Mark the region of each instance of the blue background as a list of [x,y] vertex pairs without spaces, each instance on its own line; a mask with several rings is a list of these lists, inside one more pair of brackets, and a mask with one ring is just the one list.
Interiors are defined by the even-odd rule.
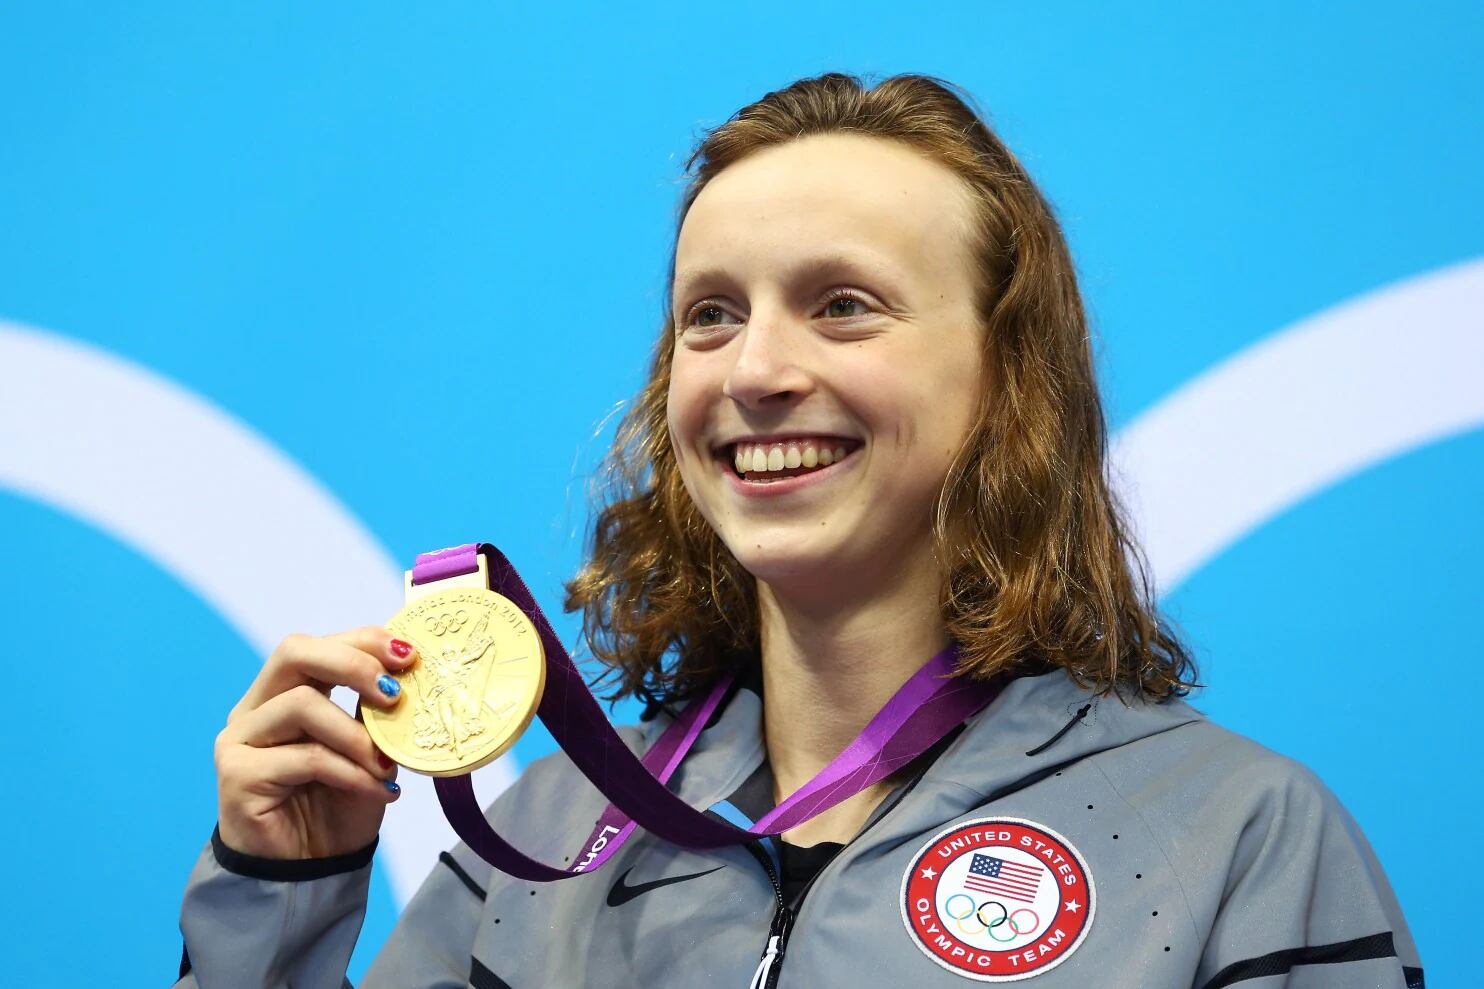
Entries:
[[[604,445],[603,418],[636,388],[658,327],[680,168],[697,135],[769,90],[824,71],[933,73],[968,87],[1056,205],[1071,241],[1100,343],[1102,380],[1115,426],[1265,335],[1362,292],[1484,253],[1484,144],[1476,113],[1484,16],[1478,3],[1115,7],[1104,5],[793,3],[732,7],[466,4],[41,4],[0,10],[0,317],[94,344],[165,374],[244,420],[330,488],[399,559],[476,536],[501,542],[553,611],[582,550],[588,473]],[[1316,768],[1354,812],[1387,867],[1436,985],[1465,984],[1467,942],[1449,886],[1480,835],[1478,789],[1458,780],[1473,730],[1471,673],[1479,657],[1484,436],[1476,432],[1425,447],[1350,478],[1274,519],[1191,577],[1165,602],[1197,648],[1208,688],[1195,702],[1220,721]],[[0,527],[11,705],[0,732],[9,760],[7,972],[15,985],[75,985],[82,966],[121,984],[168,984],[179,956],[178,898],[215,814],[210,742],[261,660],[214,612],[142,556],[53,507],[0,491]],[[422,450],[424,436],[451,420],[499,425],[478,458],[485,484],[449,484]],[[351,977],[358,978],[396,918],[380,873]],[[533,733],[516,750],[527,761],[551,744]]]

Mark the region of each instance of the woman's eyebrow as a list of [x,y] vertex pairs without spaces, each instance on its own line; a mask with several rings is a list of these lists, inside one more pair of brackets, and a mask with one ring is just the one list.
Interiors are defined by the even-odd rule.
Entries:
[[[837,250],[806,257],[792,264],[787,280],[791,282],[813,277],[847,275],[856,275],[890,281],[892,273],[899,268],[888,259],[874,252],[859,250],[843,252]],[[689,292],[691,285],[733,280],[725,266],[712,264],[688,267],[677,271],[674,283],[674,293],[677,303]]]

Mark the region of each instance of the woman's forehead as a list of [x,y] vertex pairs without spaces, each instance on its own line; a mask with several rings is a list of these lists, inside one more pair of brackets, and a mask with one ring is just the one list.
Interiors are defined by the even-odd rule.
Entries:
[[817,135],[760,152],[722,171],[701,191],[688,212],[677,243],[675,289],[680,292],[694,282],[726,272],[741,277],[751,267],[770,262],[819,266],[821,261],[833,260],[905,275],[930,275],[946,264],[960,263],[972,217],[972,198],[962,181],[951,171],[899,143],[851,135]]

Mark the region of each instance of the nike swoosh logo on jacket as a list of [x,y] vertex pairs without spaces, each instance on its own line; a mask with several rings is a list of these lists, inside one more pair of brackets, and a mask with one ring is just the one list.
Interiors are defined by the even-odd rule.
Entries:
[[628,875],[633,871],[633,866],[624,871],[610,889],[606,899],[607,906],[611,908],[620,906],[647,892],[666,886],[683,882],[704,876],[720,870],[721,866],[715,868],[695,873],[658,879],[634,885],[627,884]]

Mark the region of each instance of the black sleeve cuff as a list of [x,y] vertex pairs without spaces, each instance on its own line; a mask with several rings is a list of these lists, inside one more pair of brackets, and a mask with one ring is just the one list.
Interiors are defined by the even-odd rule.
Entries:
[[223,869],[244,877],[270,881],[291,882],[315,880],[358,870],[369,864],[379,841],[379,836],[362,849],[350,853],[327,857],[283,860],[254,856],[231,848],[223,842],[218,824],[213,830],[211,842],[215,859]]

